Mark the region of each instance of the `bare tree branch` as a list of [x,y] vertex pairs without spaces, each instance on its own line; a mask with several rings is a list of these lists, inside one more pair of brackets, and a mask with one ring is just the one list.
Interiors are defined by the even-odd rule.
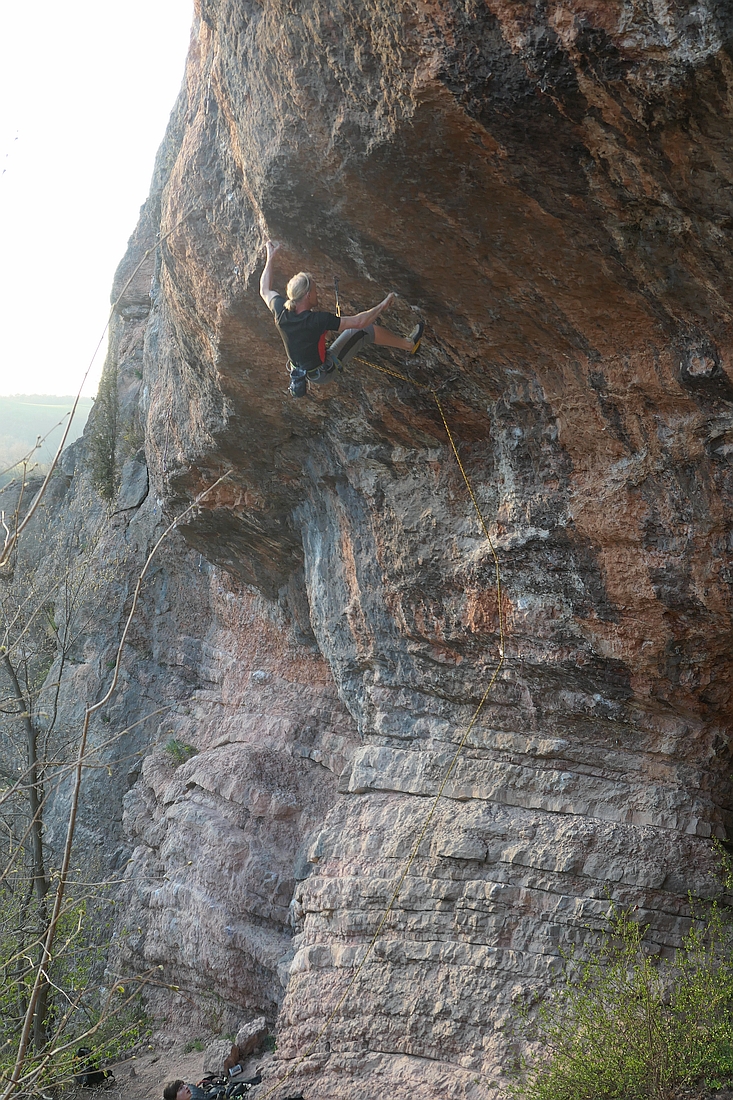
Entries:
[[108,702],[115,690],[118,682],[123,650],[137,607],[143,582],[161,545],[169,535],[232,472],[228,470],[203,492],[199,494],[188,508],[171,522],[158,539],[150,553],[138,577],[132,603],[118,647],[113,676],[108,689],[98,702],[86,708],[74,772],[74,778],[64,852],[55,893],[53,910],[49,921],[41,962],[36,971],[36,977],[25,1015],[15,1063],[11,1076],[0,1100],[8,1100],[21,1081],[30,1039],[32,1025],[39,997],[44,986],[44,972],[50,963],[66,886],[68,881],[72,847],[75,830],[90,720],[93,714]]

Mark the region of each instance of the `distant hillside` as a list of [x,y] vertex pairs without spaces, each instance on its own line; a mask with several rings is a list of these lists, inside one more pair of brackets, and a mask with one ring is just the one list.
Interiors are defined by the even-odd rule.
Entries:
[[[6,483],[11,475],[4,473],[30,451],[39,436],[46,437],[44,443],[34,457],[41,470],[47,468],[55,453],[74,401],[74,396],[38,395],[0,396],[0,485]],[[93,400],[89,398],[81,398],[77,407],[67,445],[82,434]]]

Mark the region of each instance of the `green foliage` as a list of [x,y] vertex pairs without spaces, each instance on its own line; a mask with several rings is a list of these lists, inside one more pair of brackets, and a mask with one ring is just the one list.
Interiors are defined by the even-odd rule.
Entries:
[[522,1064],[517,1083],[510,1088],[510,1095],[527,1100],[671,1100],[680,1088],[702,1083],[716,1089],[733,1080],[733,930],[718,905],[713,903],[704,919],[695,919],[673,961],[654,958],[643,944],[644,929],[626,913],[610,911],[610,931],[589,960],[568,959],[563,987],[541,1006],[532,1019],[527,1012],[520,1028],[526,1038],[533,1040],[537,1054]]
[[18,1024],[22,1018],[30,995],[34,976],[32,964],[26,956],[27,934],[17,918],[21,915],[18,896],[6,889],[0,895],[0,1076],[5,1074],[6,1051],[11,1048],[16,1037]]
[[134,981],[132,990],[129,984],[117,984],[105,993],[104,1000],[97,1005],[97,1029],[85,1042],[94,1051],[92,1056],[102,1067],[120,1060],[142,1044],[152,1033],[152,1021],[145,1011],[142,999],[140,982]]
[[199,1052],[203,1051],[206,1048],[204,1043],[201,1039],[198,1039],[187,1042],[184,1046],[184,1053],[187,1054],[194,1051]]
[[165,744],[165,750],[173,760],[175,767],[179,766],[198,754],[198,749],[194,746],[182,742],[171,736]]
[[105,367],[100,382],[92,418],[92,429],[89,439],[89,449],[92,475],[95,486],[102,497],[109,502],[113,499],[117,490],[118,474],[116,458],[118,413],[117,374],[113,365],[109,363]]
[[137,411],[133,414],[131,422],[127,426],[122,433],[121,441],[121,445],[122,454],[125,458],[135,454],[144,448],[145,440],[145,434],[144,427],[141,421],[139,411]]
[[[30,1045],[23,1071],[21,1093],[39,1092],[71,1079],[81,1068],[74,1053],[80,1044],[92,1050],[88,1060],[102,1067],[116,1060],[150,1034],[150,1023],[142,1006],[141,992],[144,983],[136,978],[131,981],[114,980],[105,970],[112,916],[104,919],[105,900],[97,896],[91,906],[87,896],[68,901],[60,918],[53,961],[49,969],[49,993],[45,1021],[45,1043]],[[0,1083],[9,1079],[15,1061],[22,1019],[28,1005],[36,973],[34,961],[39,949],[38,937],[28,926],[28,895],[17,889],[4,889],[0,894]]]
[[733,861],[726,847],[717,838],[712,841],[713,849],[719,861],[719,876],[725,891],[730,894],[733,893]]

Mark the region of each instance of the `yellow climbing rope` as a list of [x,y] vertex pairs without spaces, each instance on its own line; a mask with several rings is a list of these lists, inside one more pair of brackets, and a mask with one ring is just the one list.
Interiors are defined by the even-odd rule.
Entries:
[[505,628],[502,604],[502,587],[499,558],[470,480],[461,459],[437,391],[398,372],[361,358],[354,356],[355,360],[431,394],[435,402],[482,531],[488,543],[494,563],[498,621],[499,645],[498,660],[483,694],[471,717],[433,799],[425,819],[413,844],[408,858],[361,960],[339,999],[317,1034],[285,1074],[264,1094],[261,1100],[266,1100],[292,1077],[295,1072],[313,1052],[328,1030],[358,980],[391,913],[433,819],[439,802],[454,770],[468,738],[472,732],[503,666],[505,658]]
[[374,363],[357,356],[353,356],[352,360],[363,364],[377,370],[382,373],[408,383],[420,390],[425,392],[429,392],[434,395],[436,391],[425,385],[420,383],[409,377],[394,370],[387,368],[380,364]]

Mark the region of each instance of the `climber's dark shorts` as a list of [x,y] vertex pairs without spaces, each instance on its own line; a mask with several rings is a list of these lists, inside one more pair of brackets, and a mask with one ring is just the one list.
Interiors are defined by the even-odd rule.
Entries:
[[290,381],[289,392],[294,397],[304,397],[307,391],[307,383],[324,384],[330,381],[337,369],[341,370],[364,344],[374,343],[374,326],[369,326],[363,330],[349,329],[340,334],[327,351],[324,363],[318,368],[307,370],[289,362]]

